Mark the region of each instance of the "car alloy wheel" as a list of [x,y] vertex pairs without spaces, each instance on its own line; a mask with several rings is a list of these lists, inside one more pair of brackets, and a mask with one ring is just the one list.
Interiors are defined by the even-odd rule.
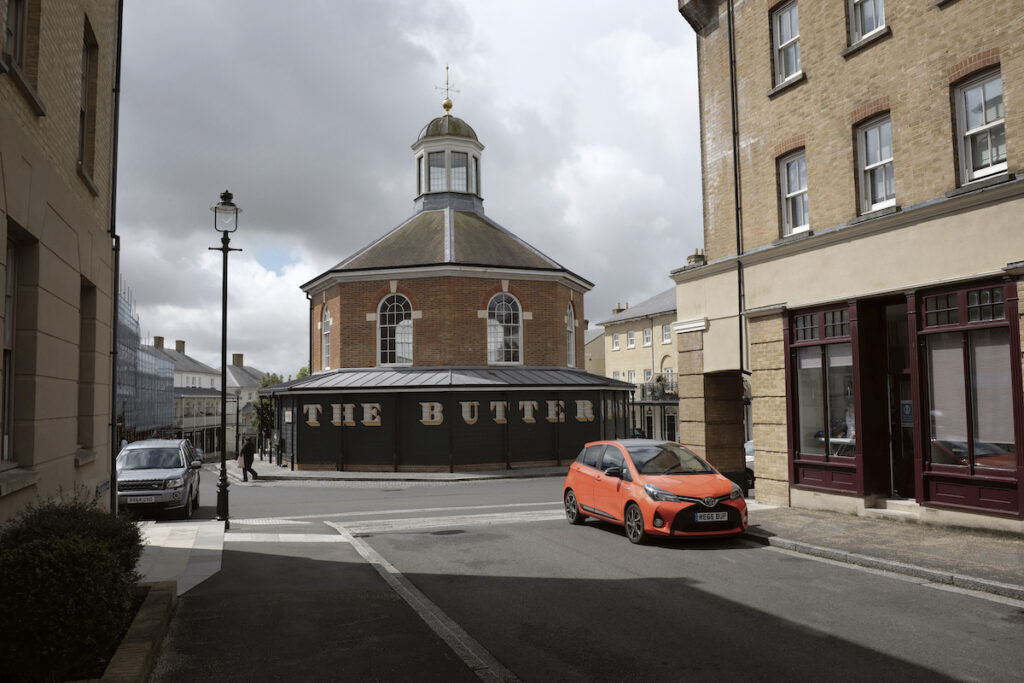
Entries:
[[569,523],[575,525],[582,524],[585,520],[578,507],[578,503],[574,492],[570,489],[565,493],[564,500],[566,517]]
[[637,504],[632,503],[626,508],[625,515],[625,530],[628,540],[635,544],[642,544],[646,539],[646,534],[642,512]]

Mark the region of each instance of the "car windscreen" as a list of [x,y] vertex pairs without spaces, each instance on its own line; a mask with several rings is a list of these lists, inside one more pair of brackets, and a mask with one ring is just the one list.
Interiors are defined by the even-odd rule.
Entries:
[[631,445],[627,450],[638,472],[645,475],[702,474],[715,472],[704,460],[684,447],[673,443]]
[[186,466],[178,448],[145,448],[125,450],[117,457],[117,470],[160,469],[172,469]]

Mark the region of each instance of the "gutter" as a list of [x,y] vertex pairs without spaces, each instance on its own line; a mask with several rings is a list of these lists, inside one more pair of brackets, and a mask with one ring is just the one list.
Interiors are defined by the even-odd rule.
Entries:
[[112,515],[117,515],[117,485],[116,458],[119,451],[117,436],[116,404],[119,308],[120,250],[120,236],[116,234],[116,209],[118,165],[119,129],[121,79],[123,20],[124,0],[118,0],[117,13],[117,44],[115,56],[115,79],[113,93],[113,121],[110,208],[110,222],[109,233],[112,239],[113,263],[111,359],[110,409],[110,425],[111,447],[109,478],[110,483],[109,492],[110,511]]

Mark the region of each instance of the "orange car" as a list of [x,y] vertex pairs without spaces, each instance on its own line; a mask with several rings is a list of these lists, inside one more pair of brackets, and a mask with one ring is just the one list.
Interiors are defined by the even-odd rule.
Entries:
[[567,519],[572,524],[582,524],[588,516],[624,525],[627,538],[634,543],[641,543],[651,536],[722,536],[742,533],[748,528],[747,509],[741,488],[722,475],[702,458],[679,443],[644,439],[630,439],[617,441],[599,441],[586,444],[570,468],[563,486],[563,497]]

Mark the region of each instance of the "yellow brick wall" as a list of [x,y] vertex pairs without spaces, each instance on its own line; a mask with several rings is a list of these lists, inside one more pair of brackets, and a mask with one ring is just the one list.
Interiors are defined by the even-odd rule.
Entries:
[[753,439],[755,448],[756,498],[760,503],[788,506],[789,502],[786,402],[786,392],[783,337],[783,316],[781,312],[750,319],[748,326],[750,338]]
[[[813,232],[841,224],[857,217],[854,126],[867,113],[887,106],[892,119],[896,204],[909,207],[941,196],[957,186],[950,82],[998,59],[1003,80],[1009,172],[1024,170],[1024,21],[1020,3],[994,0],[949,3],[940,8],[930,0],[887,2],[884,13],[892,34],[845,57],[841,53],[848,47],[845,2],[799,2],[801,60],[806,81],[769,97],[773,85],[768,12],[777,0],[749,0],[735,5],[735,12],[744,249],[748,251],[780,239],[779,206],[776,164],[778,156],[799,142],[806,148],[810,225]],[[719,25],[698,36],[702,130],[705,246],[709,262],[736,253],[733,187],[731,119],[725,3],[719,3]]]

